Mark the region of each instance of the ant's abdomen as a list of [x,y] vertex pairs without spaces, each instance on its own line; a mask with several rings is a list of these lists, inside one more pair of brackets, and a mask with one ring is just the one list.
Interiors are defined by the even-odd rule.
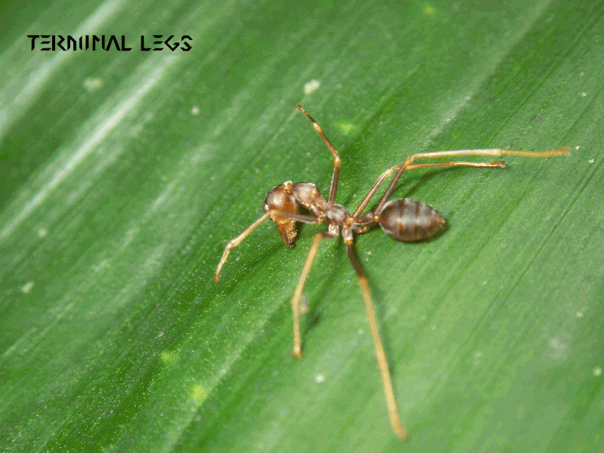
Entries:
[[390,236],[397,240],[407,242],[415,242],[429,239],[434,237],[441,233],[445,227],[445,220],[439,212],[427,204],[417,200],[406,198],[388,201],[383,207],[379,213],[378,221],[383,230]]

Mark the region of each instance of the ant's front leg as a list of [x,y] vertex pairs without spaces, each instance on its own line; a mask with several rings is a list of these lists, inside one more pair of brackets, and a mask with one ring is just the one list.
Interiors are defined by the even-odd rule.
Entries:
[[214,278],[215,282],[219,282],[219,276],[223,266],[227,260],[231,250],[236,247],[261,224],[267,219],[272,216],[285,217],[304,223],[321,223],[322,220],[316,217],[284,212],[276,209],[270,209],[254,222],[239,235],[228,242],[216,270]]
[[306,111],[301,105],[294,106],[303,113],[312,123],[313,127],[331,152],[334,159],[334,167],[328,200],[328,205],[334,206],[338,185],[341,160],[337,151],[324,133],[321,127]]

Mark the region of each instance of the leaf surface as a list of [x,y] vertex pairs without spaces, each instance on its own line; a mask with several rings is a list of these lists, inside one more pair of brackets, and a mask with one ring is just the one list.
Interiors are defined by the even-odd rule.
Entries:
[[[60,1],[31,3],[6,2],[0,17],[0,282],[0,447],[7,451],[224,451],[269,452],[298,451],[539,452],[602,451],[604,241],[602,48],[604,2],[593,2],[581,7],[564,1],[418,2],[393,6],[385,2],[137,2],[107,1],[72,4]],[[321,125],[343,159],[337,201],[353,211],[380,173],[415,152],[479,148],[545,150],[568,145],[573,155],[547,159],[509,158],[507,170],[462,168],[406,171],[393,196],[424,200],[447,217],[448,231],[432,242],[408,245],[393,241],[377,229],[356,239],[358,254],[369,279],[402,419],[411,436],[404,445],[391,433],[361,296],[343,244],[334,240],[323,243],[305,289],[309,312],[303,317],[304,361],[291,358],[291,297],[314,233],[325,226],[305,226],[293,251],[283,245],[273,225],[263,225],[233,251],[217,285],[211,279],[225,244],[260,216],[266,191],[286,180],[315,182],[326,196],[332,171],[332,159],[309,123],[293,106],[301,103]],[[126,35],[133,51],[32,51],[27,34]],[[138,39],[156,34],[192,36],[192,51],[141,52]]]

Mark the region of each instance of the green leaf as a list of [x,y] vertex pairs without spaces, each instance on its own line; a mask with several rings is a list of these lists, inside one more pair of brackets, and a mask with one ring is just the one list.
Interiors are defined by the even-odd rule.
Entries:
[[[74,4],[58,0],[33,4],[5,3],[0,16],[0,261],[0,448],[6,451],[244,452],[333,451],[575,452],[604,450],[603,337],[604,241],[602,47],[604,2],[525,1],[380,3],[280,2],[87,2]],[[404,445],[391,432],[360,291],[341,240],[324,242],[304,289],[309,311],[303,318],[304,361],[293,360],[290,300],[314,233],[326,227],[305,225],[295,250],[284,247],[273,224],[262,225],[233,251],[217,285],[212,278],[225,244],[260,216],[266,191],[286,180],[315,182],[326,195],[334,163],[306,118],[292,107],[299,102],[316,118],[342,157],[338,202],[353,210],[381,172],[416,152],[480,148],[539,150],[570,146],[573,155],[546,159],[510,157],[507,170],[466,168],[412,170],[404,174],[393,196],[420,198],[447,218],[447,232],[431,242],[410,245],[393,241],[378,229],[357,238],[356,247],[368,278],[392,374],[401,418],[411,437]],[[28,34],[125,35],[133,51],[32,51]],[[151,41],[153,34],[192,36],[191,51],[140,51],[140,35]]]

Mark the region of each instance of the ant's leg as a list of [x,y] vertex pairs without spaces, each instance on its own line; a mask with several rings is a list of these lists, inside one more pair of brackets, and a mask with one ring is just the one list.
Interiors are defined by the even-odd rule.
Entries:
[[483,156],[500,157],[506,155],[542,158],[557,156],[563,154],[570,154],[570,149],[563,147],[561,147],[554,150],[544,151],[521,151],[502,149],[487,149],[465,150],[443,151],[439,151],[420,153],[415,154],[409,157],[405,161],[406,164],[410,164],[416,159],[423,158],[451,157],[470,156]]
[[335,203],[335,199],[337,190],[341,160],[336,150],[329,140],[325,135],[321,127],[306,111],[301,105],[296,105],[295,107],[305,114],[307,118],[311,120],[313,127],[322,139],[332,154],[334,159],[334,168],[328,200],[329,205],[331,206]]
[[[428,163],[410,164],[406,166],[405,170],[409,170],[418,168],[435,167],[464,166],[483,168],[504,168],[506,163],[502,161],[483,163],[485,162],[472,162],[452,161],[454,162],[438,163]],[[376,181],[368,192],[352,215],[353,218],[357,218],[366,207],[375,194],[382,182],[395,171],[399,170],[401,166],[394,166],[384,171]]]
[[263,222],[272,215],[276,214],[287,217],[299,222],[308,223],[321,223],[321,220],[316,217],[284,212],[279,210],[270,210],[265,213],[238,236],[229,241],[224,251],[215,273],[214,280],[219,283],[219,275],[232,249],[236,247]]
[[321,232],[316,234],[310,249],[296,288],[291,301],[293,318],[293,336],[294,340],[293,355],[296,359],[302,357],[300,326],[300,300],[304,286],[306,280],[317,253],[321,240],[328,238],[333,238],[336,236],[325,232]]
[[376,356],[381,375],[390,423],[394,432],[400,439],[405,440],[408,434],[400,421],[387,359],[381,341],[378,327],[376,321],[370,291],[366,277],[364,275],[352,241],[347,241],[348,253],[351,262],[357,274],[358,279],[358,283],[361,289],[367,317],[370,327],[375,349]]
[[415,159],[424,158],[450,157],[473,156],[485,156],[498,157],[508,155],[541,158],[550,157],[565,154],[570,154],[569,148],[558,148],[554,150],[535,152],[498,149],[462,150],[448,151],[442,151],[419,153],[413,155],[407,158],[399,168],[397,173],[389,185],[386,191],[380,200],[374,212],[379,212],[394,190],[394,186],[398,181],[404,170],[410,168],[412,164],[418,169],[417,165],[424,167],[444,167],[458,165],[455,161],[440,163],[413,164]]

